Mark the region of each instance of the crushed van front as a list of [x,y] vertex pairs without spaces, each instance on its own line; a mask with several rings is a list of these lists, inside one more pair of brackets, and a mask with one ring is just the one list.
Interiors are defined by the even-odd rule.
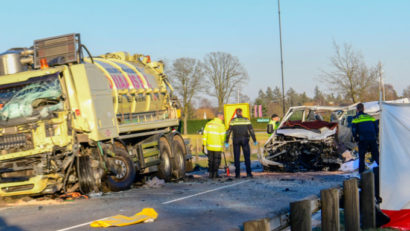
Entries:
[[338,133],[339,121],[344,112],[342,108],[334,107],[314,107],[302,106],[300,107],[292,107],[285,116],[280,125],[278,130],[269,138],[264,147],[264,154],[259,156],[259,160],[266,170],[285,171],[295,172],[304,171],[337,170],[343,161],[340,151],[340,146],[337,139]]

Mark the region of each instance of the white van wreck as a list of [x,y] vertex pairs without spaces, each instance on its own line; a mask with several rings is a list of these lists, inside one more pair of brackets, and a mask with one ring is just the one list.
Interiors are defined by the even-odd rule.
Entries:
[[264,145],[264,153],[259,156],[259,160],[266,170],[283,171],[338,170],[343,160],[342,153],[345,151],[354,147],[354,145],[351,141],[351,133],[346,116],[348,111],[348,107],[312,106],[299,106],[290,108],[281,122],[280,126]]

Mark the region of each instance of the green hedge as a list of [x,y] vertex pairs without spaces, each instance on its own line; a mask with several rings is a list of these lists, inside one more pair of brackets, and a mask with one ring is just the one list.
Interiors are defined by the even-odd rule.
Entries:
[[252,118],[251,121],[252,125],[255,131],[256,130],[262,130],[266,131],[267,126],[268,122],[257,122],[257,118]]
[[[188,134],[196,134],[203,128],[204,128],[207,122],[211,120],[189,120],[187,121],[188,129]],[[184,131],[184,124],[182,120],[181,127],[181,132],[183,135]]]
[[[211,120],[205,120],[201,119],[203,120],[189,120],[187,121],[188,125],[188,134],[197,134],[198,132],[199,131],[204,128],[207,122]],[[252,117],[251,122],[254,129],[255,130],[261,130],[266,131],[266,129],[267,123],[265,122],[261,123],[257,122],[257,119]],[[183,124],[183,120],[181,123],[181,131],[182,135],[184,133],[183,128],[184,128]]]

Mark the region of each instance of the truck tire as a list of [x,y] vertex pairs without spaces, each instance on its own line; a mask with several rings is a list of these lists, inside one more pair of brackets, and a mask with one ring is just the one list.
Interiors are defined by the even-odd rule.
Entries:
[[157,174],[158,178],[162,179],[167,182],[171,181],[172,173],[172,169],[170,156],[171,154],[171,148],[168,141],[166,137],[161,137],[159,142],[160,154],[160,159],[161,161],[159,167],[158,165],[158,170]]
[[113,163],[116,164],[120,168],[120,172],[115,175],[110,175],[106,176],[106,180],[105,181],[108,187],[111,191],[120,191],[125,190],[130,188],[134,181],[136,176],[136,172],[135,167],[132,161],[129,157],[127,152],[123,149],[121,149],[117,147],[115,150],[116,157],[109,157],[113,159]]
[[184,178],[185,174],[185,161],[186,151],[183,139],[179,134],[177,134],[172,137],[172,148],[174,159],[172,168],[173,170],[173,179],[180,179]]
[[76,167],[79,180],[79,184],[81,193],[86,194],[87,194],[94,191],[98,191],[98,187],[96,184],[97,180],[94,177],[94,173],[92,167],[91,160],[89,156],[78,156],[76,160]]

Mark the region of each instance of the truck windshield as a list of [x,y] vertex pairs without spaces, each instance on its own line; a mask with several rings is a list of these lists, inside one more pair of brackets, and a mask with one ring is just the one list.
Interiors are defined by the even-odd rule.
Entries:
[[27,81],[18,83],[0,86],[0,121],[5,121],[25,117],[38,117],[43,118],[48,116],[53,111],[63,109],[63,103],[61,100],[62,93],[58,77],[58,73],[55,74],[32,78]]

